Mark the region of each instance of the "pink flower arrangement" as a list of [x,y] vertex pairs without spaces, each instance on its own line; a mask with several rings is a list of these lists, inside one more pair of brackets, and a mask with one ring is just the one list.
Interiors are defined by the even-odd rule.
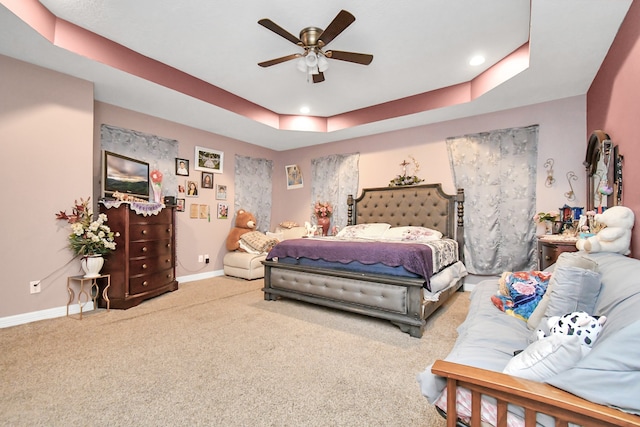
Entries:
[[150,172],[150,176],[152,183],[152,188],[154,195],[154,201],[157,203],[162,203],[162,184],[163,174],[157,169],[155,169]]
[[163,175],[159,170],[155,169],[150,172],[150,177],[153,184],[160,184],[162,183]]
[[333,209],[332,208],[331,204],[328,202],[316,202],[315,206],[314,207],[314,213],[317,218],[326,218],[331,217]]

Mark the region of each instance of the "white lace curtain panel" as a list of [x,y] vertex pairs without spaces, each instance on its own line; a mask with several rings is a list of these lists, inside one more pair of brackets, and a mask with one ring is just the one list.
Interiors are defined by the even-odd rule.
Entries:
[[235,214],[239,209],[243,209],[252,213],[256,217],[257,223],[257,230],[265,233],[269,231],[272,201],[272,182],[273,162],[270,160],[235,155],[235,170],[234,185],[235,193],[233,222],[235,219]]
[[340,229],[347,225],[347,198],[350,193],[357,198],[359,174],[358,164],[359,160],[359,153],[353,154],[341,155],[332,155],[311,160],[311,190],[310,221],[313,225],[318,223],[313,213],[313,207],[317,201],[328,202],[333,206],[333,213],[330,228],[337,227]]
[[482,275],[500,274],[505,271],[531,270],[535,268],[535,225],[532,219],[535,213],[536,190],[538,125],[528,127],[497,130],[485,133],[448,138],[446,144],[456,187],[465,190],[465,264],[470,273]]

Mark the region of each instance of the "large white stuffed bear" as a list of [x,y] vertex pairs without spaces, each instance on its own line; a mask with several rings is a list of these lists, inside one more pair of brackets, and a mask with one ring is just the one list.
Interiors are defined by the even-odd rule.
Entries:
[[577,250],[583,250],[587,252],[613,252],[628,255],[630,252],[631,231],[633,227],[635,218],[632,210],[626,207],[620,206],[609,207],[604,213],[595,215],[595,221],[606,226],[595,235],[584,239],[579,239],[576,243]]

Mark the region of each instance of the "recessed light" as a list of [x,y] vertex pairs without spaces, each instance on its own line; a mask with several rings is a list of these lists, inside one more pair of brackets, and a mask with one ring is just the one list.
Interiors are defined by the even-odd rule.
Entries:
[[470,59],[469,64],[473,66],[477,66],[483,64],[485,61],[485,57],[481,55],[477,55],[473,57]]
[[300,108],[300,113],[304,114],[308,114],[310,112],[310,108],[308,106],[304,106]]

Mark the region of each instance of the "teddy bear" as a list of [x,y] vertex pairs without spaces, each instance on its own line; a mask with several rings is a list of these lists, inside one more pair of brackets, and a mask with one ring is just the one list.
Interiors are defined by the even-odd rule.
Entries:
[[[548,319],[547,324],[549,328],[549,336],[555,335],[578,336],[581,345],[590,349],[601,331],[606,321],[606,316],[592,316],[583,311],[579,311],[566,314],[562,316],[553,316]],[[538,339],[542,339],[547,336],[543,330],[537,329],[537,335]]]
[[242,235],[254,231],[256,228],[256,219],[253,214],[242,209],[239,209],[237,213],[234,227],[230,231],[226,241],[226,247],[228,251],[245,251],[240,246],[240,239]]
[[612,252],[626,255],[630,254],[631,229],[633,228],[635,218],[632,210],[623,206],[614,206],[605,210],[603,213],[595,215],[594,220],[605,227],[595,235],[584,239],[578,239],[576,246],[578,250],[589,252]]

